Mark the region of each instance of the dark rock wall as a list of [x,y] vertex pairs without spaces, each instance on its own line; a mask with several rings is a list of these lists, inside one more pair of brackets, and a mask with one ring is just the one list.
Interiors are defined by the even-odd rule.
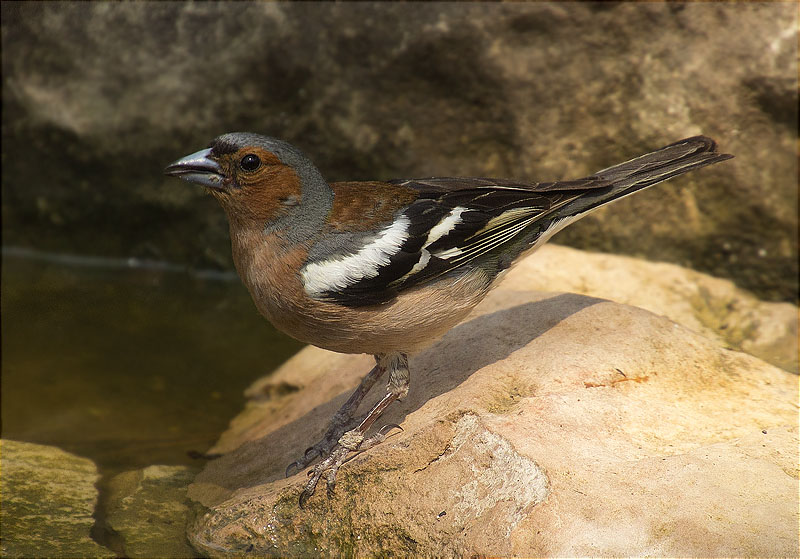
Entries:
[[2,208],[4,244],[73,252],[169,259],[200,266],[231,266],[223,213],[201,191],[160,174],[166,163],[204,146],[214,135],[233,130],[257,131],[287,139],[305,150],[331,180],[447,175],[481,175],[548,180],[580,176],[687,136],[704,132],[737,158],[629,198],[580,222],[557,237],[557,243],[676,262],[732,279],[765,298],[794,300],[797,295],[797,9],[793,3],[739,4],[533,3],[529,4],[245,3],[6,3],[2,3],[3,118],[2,123]]

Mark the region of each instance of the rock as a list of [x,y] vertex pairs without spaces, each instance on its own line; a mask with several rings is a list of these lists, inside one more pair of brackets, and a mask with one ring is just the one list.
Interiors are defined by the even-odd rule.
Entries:
[[522,259],[514,273],[504,280],[502,288],[515,290],[568,291],[601,298],[639,307],[667,317],[732,349],[748,353],[791,372],[798,373],[798,308],[794,304],[765,302],[738,288],[731,282],[668,263],[653,263],[634,258],[581,251],[549,243],[537,251],[535,257]]
[[[685,308],[677,314],[695,318],[707,336],[645,310],[583,295],[543,293],[524,289],[535,265],[525,261],[463,322],[430,348],[411,359],[412,388],[407,398],[384,413],[381,422],[402,424],[404,431],[347,462],[339,472],[336,490],[328,500],[322,486],[302,510],[296,502],[306,477],[303,472],[284,480],[284,468],[323,434],[330,417],[373,363],[368,356],[345,356],[307,347],[270,377],[251,386],[248,407],[214,448],[225,455],[209,464],[189,489],[189,497],[206,507],[189,528],[191,544],[210,556],[306,556],[310,555],[497,556],[653,555],[670,556],[794,556],[798,547],[798,480],[797,377],[750,355],[720,347],[720,334]],[[571,256],[567,250],[554,248],[549,256]],[[665,294],[654,299],[664,301],[677,295]]]
[[197,553],[185,542],[186,525],[189,509],[186,502],[186,489],[197,471],[184,466],[153,465],[144,469],[117,474],[109,484],[110,497],[106,519],[107,526],[113,530],[118,537],[125,557],[153,557],[170,558],[193,557]]
[[53,447],[5,439],[0,442],[2,457],[2,474],[0,478],[2,541],[2,557],[114,557],[115,553],[93,541],[90,533],[95,523],[93,516],[97,495],[95,484],[99,477],[94,462]]
[[215,134],[248,128],[288,139],[306,150],[330,180],[446,175],[502,176],[544,180],[578,177],[692,134],[710,134],[738,158],[619,202],[568,228],[560,240],[574,246],[670,261],[729,278],[765,299],[797,300],[797,98],[796,75],[797,11],[792,3],[566,3],[448,4],[344,3],[340,4],[94,3],[2,3],[5,120],[2,129],[4,164],[3,232],[5,243],[84,252],[169,259],[230,268],[227,228],[221,210],[196,189],[160,176],[166,163],[206,144]]

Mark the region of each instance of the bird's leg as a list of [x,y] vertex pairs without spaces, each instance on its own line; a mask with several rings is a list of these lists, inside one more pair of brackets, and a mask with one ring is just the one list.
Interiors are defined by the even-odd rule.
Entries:
[[298,472],[306,467],[318,456],[326,456],[351,424],[353,415],[366,395],[385,372],[386,368],[381,365],[380,359],[376,356],[376,365],[364,378],[348,399],[333,416],[329,427],[322,439],[305,450],[303,458],[289,464],[285,473],[288,478],[292,471],[295,467]]
[[394,354],[378,356],[378,365],[390,371],[387,393],[383,397],[360,422],[357,427],[343,434],[331,451],[328,457],[314,467],[309,473],[310,478],[300,496],[300,507],[313,494],[320,478],[325,475],[327,479],[327,485],[329,497],[333,490],[338,469],[351,452],[367,450],[383,441],[391,430],[400,426],[392,424],[384,426],[373,436],[365,439],[365,433],[375,422],[389,405],[395,401],[404,397],[408,392],[410,380],[407,354]]

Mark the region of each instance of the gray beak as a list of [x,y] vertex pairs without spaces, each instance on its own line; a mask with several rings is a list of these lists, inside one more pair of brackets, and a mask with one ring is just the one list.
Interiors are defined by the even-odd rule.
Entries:
[[211,151],[210,147],[189,155],[174,162],[165,168],[165,174],[208,187],[221,190],[226,188],[225,177],[222,173],[222,169],[217,162],[209,158]]

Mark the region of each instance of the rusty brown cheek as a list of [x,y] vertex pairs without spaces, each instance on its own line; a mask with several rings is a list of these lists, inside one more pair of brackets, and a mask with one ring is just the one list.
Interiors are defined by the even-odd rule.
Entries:
[[261,224],[277,219],[287,210],[286,200],[292,200],[295,204],[300,203],[302,196],[300,180],[296,173],[289,167],[282,165],[266,165],[251,177],[239,177],[239,188],[230,192],[226,210],[229,215],[238,214],[239,219],[258,220]]

